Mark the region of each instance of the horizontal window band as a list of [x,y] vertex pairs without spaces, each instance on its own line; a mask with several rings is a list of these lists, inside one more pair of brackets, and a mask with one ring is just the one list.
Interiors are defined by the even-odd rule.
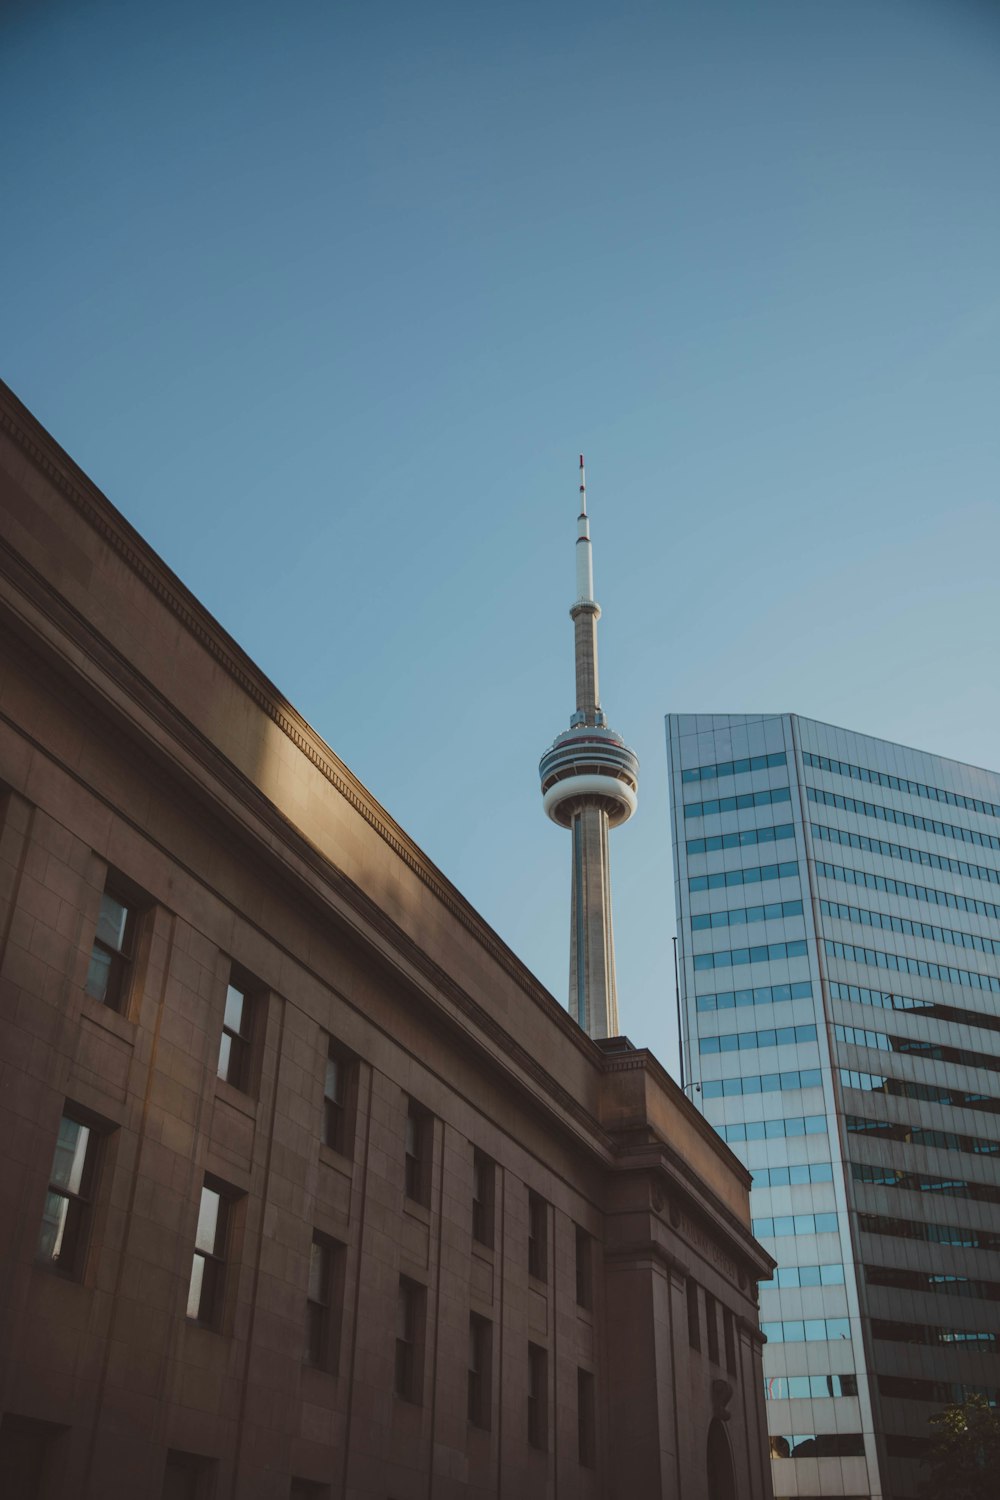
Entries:
[[957,1247],[991,1250],[1000,1250],[1000,1232],[969,1227],[961,1227],[924,1221],[915,1221],[881,1214],[859,1213],[857,1217],[858,1227],[863,1233],[902,1238]]
[[965,987],[1000,993],[1000,978],[994,976],[939,963],[852,944],[826,939],[824,945],[827,955],[874,967],[917,975],[921,977],[944,980]]
[[796,999],[812,998],[812,985],[808,980],[793,983],[756,987],[707,995],[696,996],[696,1008],[700,1013],[761,1004],[774,1004]]
[[906,1146],[915,1146],[930,1149],[945,1149],[971,1155],[1000,1157],[1000,1139],[980,1138],[953,1131],[917,1126],[906,1123],[865,1116],[849,1114],[843,1116],[847,1132],[877,1139],[893,1140]]
[[934,1061],[942,1061],[996,1072],[1000,1072],[1000,1055],[951,1046],[947,1044],[897,1036],[869,1029],[836,1023],[834,1027],[835,1040],[850,1045],[862,1046],[903,1055],[918,1056]]
[[958,1108],[964,1108],[995,1114],[1000,1113],[1000,1098],[960,1089],[903,1080],[886,1075],[873,1075],[865,1071],[840,1067],[838,1073],[842,1087],[929,1102],[946,1104]]
[[991,849],[1000,850],[1000,836],[984,833],[959,825],[954,825],[835,793],[830,793],[811,787],[806,787],[807,796],[810,801],[886,822],[936,834],[945,837]]
[[777,879],[790,878],[798,878],[799,870],[798,862],[793,860],[781,863],[750,867],[742,867],[727,871],[689,877],[688,884],[690,891],[694,892],[762,883]]
[[750,1142],[765,1139],[793,1138],[808,1135],[823,1135],[827,1133],[827,1120],[823,1114],[803,1117],[783,1116],[762,1121],[736,1121],[729,1124],[721,1124],[715,1127],[722,1139],[729,1143]]
[[810,752],[802,752],[803,763],[807,766],[938,802],[995,817],[1000,818],[1000,805],[981,799],[924,784],[888,773],[857,766]]
[[961,1179],[945,1178],[892,1167],[853,1162],[850,1163],[853,1180],[872,1185],[891,1187],[909,1191],[932,1193],[940,1197],[958,1197],[981,1202],[1000,1203],[1000,1186]]
[[683,804],[683,813],[685,818],[694,818],[724,814],[756,807],[787,802],[791,800],[790,787],[785,786],[779,788],[763,789],[723,798]]
[[898,880],[817,860],[815,867],[818,876],[867,889],[872,889],[918,901],[976,914],[1000,921],[1000,905],[975,898],[944,891],[907,881]]
[[787,765],[787,757],[785,752],[772,752],[772,753],[700,766],[683,770],[681,774],[682,783],[712,780]]
[[706,1081],[701,1084],[703,1098],[729,1097],[820,1086],[822,1081],[821,1070],[817,1068],[792,1070],[766,1075],[744,1075],[733,1078]]
[[815,1024],[810,1023],[802,1025],[742,1032],[723,1033],[722,1035],[699,1038],[699,1053],[709,1054],[774,1046],[789,1045],[817,1040],[817,1030]]
[[855,924],[960,947],[995,956],[1000,954],[1000,942],[985,936],[948,928],[918,920],[858,907],[849,904],[822,899],[819,904],[822,915]]
[[868,1005],[884,1009],[920,1014],[938,1019],[1000,1032],[1000,1015],[989,1015],[964,1008],[916,998],[841,982],[830,982],[829,989],[832,998]]
[[788,823],[726,833],[687,841],[686,847],[689,855],[706,853],[735,848],[741,848],[793,839],[794,835],[794,824]]
[[807,953],[807,942],[803,939],[731,950],[721,950],[714,953],[693,955],[693,964],[695,971],[773,961],[785,958],[804,957]]
[[884,856],[977,879],[1000,886],[1000,869],[980,865],[935,852],[919,850],[878,838],[811,822],[810,829],[814,838],[859,850],[877,853]]

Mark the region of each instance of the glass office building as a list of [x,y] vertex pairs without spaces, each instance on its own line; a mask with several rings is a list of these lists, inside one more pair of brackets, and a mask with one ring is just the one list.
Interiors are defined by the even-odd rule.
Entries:
[[906,1500],[917,1494],[931,1414],[976,1392],[1000,1401],[1000,775],[792,715],[669,715],[668,724],[685,1087],[753,1174],[754,1231],[780,1263],[775,1279],[760,1290],[775,1497],[854,1497]]

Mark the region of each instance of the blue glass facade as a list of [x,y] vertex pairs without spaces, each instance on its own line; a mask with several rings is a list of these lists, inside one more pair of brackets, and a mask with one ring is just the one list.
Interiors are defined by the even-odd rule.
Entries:
[[1000,775],[795,716],[670,715],[667,720],[686,1090],[752,1172],[754,1231],[780,1263],[775,1279],[760,1290],[775,1493],[909,1500],[917,1494],[928,1415],[967,1393],[1000,1393],[1000,925]]

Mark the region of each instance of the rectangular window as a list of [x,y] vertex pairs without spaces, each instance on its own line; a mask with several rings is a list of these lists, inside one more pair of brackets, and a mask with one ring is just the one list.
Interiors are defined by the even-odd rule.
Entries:
[[160,1500],[210,1500],[215,1467],[215,1461],[209,1458],[176,1450],[168,1450],[165,1465]]
[[593,1241],[591,1236],[578,1224],[575,1228],[575,1259],[576,1301],[578,1306],[587,1310],[593,1309]]
[[535,1449],[548,1450],[548,1382],[547,1375],[548,1361],[547,1350],[530,1342],[528,1348],[528,1392],[527,1411],[528,1441]]
[[580,1465],[593,1468],[596,1462],[596,1430],[594,1384],[594,1375],[588,1371],[578,1367],[577,1376],[578,1431],[578,1457]]
[[473,1425],[485,1429],[490,1427],[491,1405],[492,1325],[489,1320],[475,1314],[470,1314],[469,1330],[468,1407],[468,1419]]
[[310,1245],[309,1270],[306,1309],[305,1361],[318,1368],[336,1373],[339,1351],[339,1315],[344,1246],[317,1231],[313,1235]]
[[229,1240],[232,1199],[222,1188],[206,1180],[201,1193],[186,1312],[188,1318],[208,1327],[219,1328],[224,1311],[225,1279]]
[[729,1374],[735,1376],[737,1372],[736,1349],[734,1317],[730,1310],[723,1308],[723,1327],[726,1369]]
[[101,897],[100,908],[84,990],[92,998],[119,1012],[125,1011],[130,993],[137,921],[136,903],[110,879]]
[[547,1282],[548,1242],[548,1212],[549,1206],[546,1200],[536,1193],[529,1191],[528,1198],[528,1213],[529,1217],[528,1236],[528,1264],[529,1274],[539,1281]]
[[0,1419],[0,1477],[4,1482],[4,1494],[14,1500],[40,1500],[51,1493],[51,1470],[60,1438],[68,1429],[44,1421],[31,1419],[8,1412]]
[[69,1113],[65,1113],[60,1122],[38,1242],[37,1258],[42,1263],[76,1278],[82,1277],[90,1229],[100,1143],[100,1138],[93,1129]]
[[355,1077],[356,1059],[337,1044],[333,1039],[329,1039],[325,1065],[323,1143],[343,1155],[350,1156],[353,1151],[352,1091]]
[[431,1166],[433,1135],[433,1117],[411,1097],[407,1103],[407,1113],[405,1129],[405,1193],[408,1198],[425,1206],[430,1205]]
[[709,1360],[715,1364],[720,1364],[720,1358],[718,1328],[718,1308],[715,1298],[706,1291],[705,1295],[707,1340],[707,1349]]
[[495,1163],[477,1148],[474,1152],[473,1164],[472,1236],[476,1242],[490,1248],[494,1246]]
[[227,989],[217,1071],[218,1077],[243,1092],[250,1092],[252,1087],[252,1053],[255,1005],[255,999],[248,991],[247,981],[238,978],[234,973],[231,977]]
[[700,1327],[700,1316],[698,1300],[698,1285],[692,1278],[688,1276],[686,1288],[687,1315],[689,1344],[691,1348],[701,1351]]
[[403,1399],[419,1405],[421,1397],[421,1377],[423,1334],[426,1300],[425,1288],[405,1277],[400,1276],[397,1303],[394,1392]]

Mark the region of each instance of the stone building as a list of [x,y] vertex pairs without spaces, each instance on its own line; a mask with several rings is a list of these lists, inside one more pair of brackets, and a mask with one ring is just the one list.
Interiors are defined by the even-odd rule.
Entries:
[[774,1264],[750,1234],[747,1172],[650,1054],[620,1039],[596,1043],[578,1027],[5,387],[0,390],[0,1123],[0,1492],[9,1500],[192,1500],[599,1497],[770,1500],[755,1284]]

